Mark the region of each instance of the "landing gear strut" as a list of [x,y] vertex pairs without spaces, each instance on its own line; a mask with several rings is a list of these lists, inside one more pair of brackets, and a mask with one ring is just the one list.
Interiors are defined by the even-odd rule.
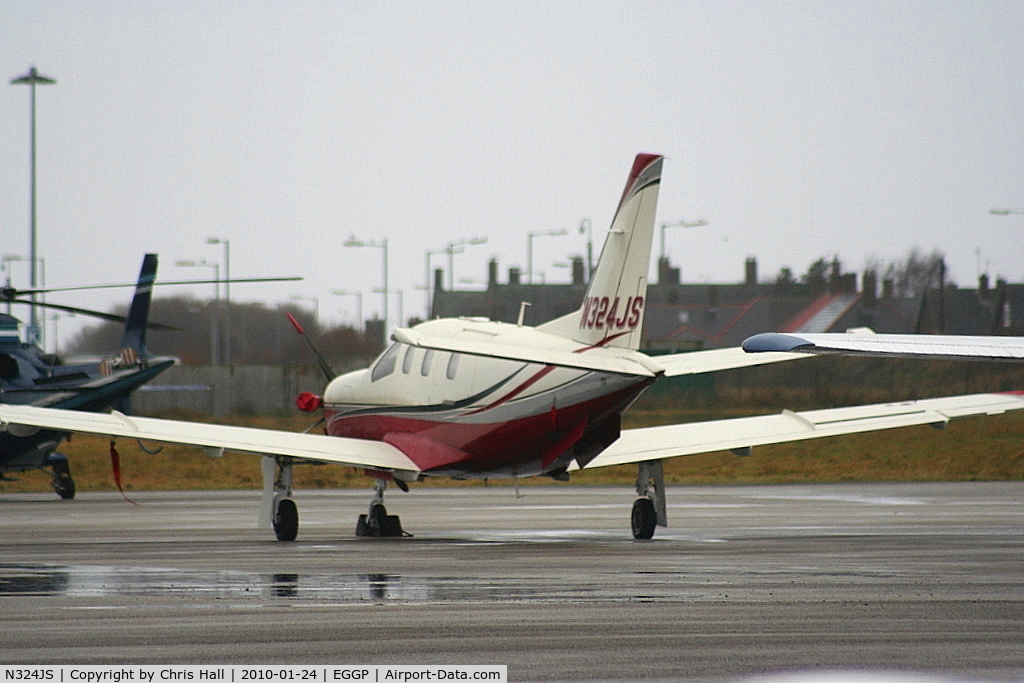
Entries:
[[294,541],[297,537],[299,518],[297,506],[292,497],[293,471],[293,459],[286,456],[263,456],[262,465],[264,482],[263,501],[261,512],[261,527],[272,525],[277,539],[281,541]]
[[376,479],[375,484],[375,491],[374,496],[370,504],[368,513],[360,515],[357,522],[356,535],[363,537],[398,537],[406,535],[402,528],[399,515],[389,515],[383,503],[383,496],[387,486],[387,481],[383,479]]
[[631,527],[634,538],[638,540],[647,540],[653,537],[656,526],[667,526],[667,518],[664,489],[664,481],[662,461],[656,460],[638,463],[638,477],[636,483],[636,490],[639,497],[634,503],[631,516]]

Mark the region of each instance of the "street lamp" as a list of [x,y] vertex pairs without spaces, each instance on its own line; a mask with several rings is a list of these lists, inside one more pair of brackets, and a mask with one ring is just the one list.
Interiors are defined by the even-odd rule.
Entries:
[[384,327],[385,340],[387,337],[388,329],[388,241],[385,237],[381,242],[359,240],[353,235],[343,243],[345,247],[369,247],[382,249],[383,288],[381,290],[383,293],[383,310],[382,315]]
[[581,219],[579,227],[579,233],[588,235],[586,244],[587,250],[587,283],[589,284],[591,276],[593,272],[593,238],[592,223],[591,218],[585,217]]
[[214,269],[215,289],[215,293],[213,309],[211,317],[211,364],[214,366],[220,366],[219,347],[219,337],[218,312],[220,300],[219,295],[220,290],[219,283],[219,264],[207,262],[204,258],[198,261],[182,259],[175,261],[177,267],[190,267],[194,268],[205,267]]
[[223,244],[224,248],[225,278],[224,284],[225,298],[224,327],[225,325],[225,364],[230,366],[232,362],[231,359],[231,312],[230,289],[230,242],[228,239],[216,237],[210,237],[205,241],[209,245]]
[[488,238],[486,236],[482,237],[462,238],[448,242],[445,249],[448,255],[448,270],[449,290],[454,290],[453,263],[453,257],[455,253],[462,253],[466,245],[477,245],[486,243]]
[[433,279],[430,266],[430,260],[432,256],[446,253],[446,248],[440,249],[426,250],[426,274],[426,295],[427,299],[426,306],[426,320],[431,319],[432,307]]
[[702,218],[692,221],[681,220],[674,223],[662,223],[660,226],[660,243],[659,264],[666,258],[665,245],[665,229],[672,227],[682,227],[687,228],[700,227],[708,225],[708,221]]
[[357,300],[357,330],[364,331],[364,325],[362,309],[362,292],[357,290],[350,291],[348,290],[333,290],[331,294],[338,296],[354,296]]
[[567,229],[557,229],[559,230],[541,231],[532,231],[528,233],[528,274],[529,284],[533,285],[533,238],[539,236],[559,236],[567,234]]
[[318,329],[319,325],[319,297],[315,296],[295,295],[291,295],[290,299],[294,301],[309,301],[313,303],[314,307],[314,324]]
[[379,293],[383,293],[385,300],[389,293],[393,294],[397,294],[398,306],[398,325],[404,325],[404,293],[402,289],[393,289],[389,291],[381,288],[374,288],[373,291]]
[[[56,80],[39,74],[35,66],[32,66],[26,75],[12,79],[11,84],[29,85],[31,93],[30,100],[30,201],[30,253],[29,257],[31,266],[30,286],[33,290],[37,287],[36,272],[37,249],[36,210],[36,99],[36,85],[43,85],[56,84]],[[36,343],[39,339],[39,331],[36,308],[37,295],[34,291],[31,295],[32,302],[28,335],[28,343]]]

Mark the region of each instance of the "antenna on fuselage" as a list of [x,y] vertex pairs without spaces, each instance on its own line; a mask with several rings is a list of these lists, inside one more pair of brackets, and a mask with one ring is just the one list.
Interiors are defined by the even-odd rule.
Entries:
[[523,301],[520,303],[520,307],[518,315],[517,325],[520,327],[524,326],[525,314],[528,307],[532,305],[532,302]]

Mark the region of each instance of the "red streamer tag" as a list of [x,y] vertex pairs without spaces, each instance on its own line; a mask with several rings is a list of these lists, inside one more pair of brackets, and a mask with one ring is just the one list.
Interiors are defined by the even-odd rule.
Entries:
[[127,496],[122,486],[120,460],[120,456],[115,446],[113,439],[110,443],[110,453],[113,476],[115,483],[124,500],[134,505],[140,505],[138,503]]

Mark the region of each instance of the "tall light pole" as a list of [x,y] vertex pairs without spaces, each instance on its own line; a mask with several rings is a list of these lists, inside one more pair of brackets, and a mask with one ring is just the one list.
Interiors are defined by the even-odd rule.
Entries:
[[386,343],[388,332],[388,267],[388,241],[385,237],[381,242],[359,240],[353,234],[343,245],[347,247],[367,247],[380,248],[382,252],[383,288],[382,287],[383,305],[383,309],[382,313],[384,328],[385,341]]
[[315,326],[319,332],[319,297],[315,296],[299,295],[291,295],[290,299],[294,301],[309,301],[313,303],[314,309],[314,314],[313,318]]
[[215,295],[211,319],[211,364],[215,366],[220,366],[219,348],[220,346],[219,339],[219,327],[218,322],[220,298],[219,275],[219,264],[207,262],[204,258],[198,261],[181,259],[174,262],[177,267],[205,267],[214,269],[215,287]]
[[357,300],[357,327],[356,329],[360,331],[364,331],[364,326],[362,308],[362,292],[357,290],[332,290],[332,294],[338,296],[354,296]]
[[[398,325],[404,325],[404,293],[402,289],[393,289],[389,291],[391,293],[397,294],[398,308]],[[383,293],[385,297],[390,293],[387,289],[375,288],[372,290],[375,292]]]
[[[29,257],[31,266],[30,287],[34,290],[37,286],[36,272],[37,250],[36,207],[37,202],[36,195],[36,85],[56,84],[56,80],[39,74],[35,66],[32,66],[26,75],[12,79],[9,83],[19,85],[29,85],[31,94],[30,99],[30,211],[30,253]],[[37,343],[39,339],[39,331],[36,307],[37,296],[34,291],[31,295],[32,302],[28,335],[28,343]]]
[[692,221],[681,220],[673,223],[662,223],[660,226],[660,242],[659,263],[666,258],[665,241],[665,229],[673,227],[682,227],[687,228],[700,227],[708,225],[708,221],[700,217],[699,219]]
[[587,235],[586,249],[587,259],[587,274],[586,280],[589,285],[591,276],[593,272],[593,239],[592,222],[590,218],[586,217],[581,219],[579,227],[579,233]]
[[210,237],[205,241],[209,245],[223,244],[224,248],[225,279],[224,283],[225,299],[224,324],[225,329],[224,356],[224,361],[226,365],[231,365],[231,312],[230,289],[230,242],[228,239],[216,237]]
[[426,309],[426,315],[425,320],[430,320],[433,311],[432,307],[433,279],[430,266],[431,256],[438,255],[446,253],[446,248],[440,249],[426,250],[426,288],[426,294],[427,298]]
[[453,263],[453,257],[455,253],[463,253],[465,245],[477,245],[487,243],[487,236],[482,237],[462,238],[448,242],[445,249],[448,255],[448,271],[449,291],[454,290]]
[[559,236],[567,234],[567,229],[557,229],[559,230],[541,231],[532,231],[528,233],[528,276],[529,284],[533,285],[533,238],[539,236]]

